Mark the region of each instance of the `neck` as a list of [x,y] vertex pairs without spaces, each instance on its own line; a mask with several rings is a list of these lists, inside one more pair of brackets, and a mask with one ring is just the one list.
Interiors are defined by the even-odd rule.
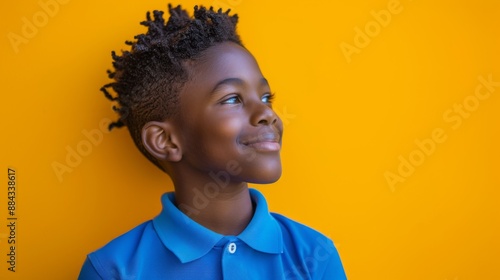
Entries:
[[186,181],[180,180],[174,180],[175,192],[175,199],[177,207],[192,219],[203,226],[215,232],[225,235],[238,235],[244,230],[252,218],[253,214],[253,207],[248,188],[247,183],[227,183],[223,189],[219,187],[213,182],[207,182],[194,184],[193,180],[189,180],[189,185]]

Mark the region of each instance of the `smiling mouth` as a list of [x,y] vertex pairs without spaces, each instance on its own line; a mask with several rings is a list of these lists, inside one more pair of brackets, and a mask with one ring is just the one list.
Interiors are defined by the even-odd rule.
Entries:
[[244,145],[252,148],[259,151],[279,151],[281,148],[280,140],[280,136],[277,134],[272,132],[268,132],[268,133],[259,134],[258,136],[251,138],[241,142]]

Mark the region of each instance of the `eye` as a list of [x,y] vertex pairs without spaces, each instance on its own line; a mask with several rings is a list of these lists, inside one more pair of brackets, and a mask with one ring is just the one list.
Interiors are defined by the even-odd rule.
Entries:
[[221,101],[220,104],[237,104],[241,103],[241,100],[239,96],[233,95],[235,96],[232,96]]
[[275,94],[273,93],[267,93],[263,95],[261,99],[264,103],[272,104],[272,103],[275,98]]

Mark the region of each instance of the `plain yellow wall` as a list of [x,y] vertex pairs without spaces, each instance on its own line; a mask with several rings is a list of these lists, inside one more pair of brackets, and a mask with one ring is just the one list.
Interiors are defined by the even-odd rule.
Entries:
[[[231,8],[240,15],[239,31],[245,44],[253,53],[278,96],[275,107],[285,123],[283,156],[284,174],[276,184],[258,187],[267,197],[271,209],[319,230],[332,238],[338,247],[349,279],[422,279],[433,280],[500,279],[500,174],[499,169],[500,147],[500,2],[491,0],[475,1],[384,0],[362,1],[277,1],[218,0],[177,2],[190,9],[197,3]],[[137,151],[125,128],[108,133],[101,131],[101,125],[117,117],[98,88],[109,81],[104,73],[111,65],[110,51],[127,48],[123,42],[146,30],[137,23],[144,19],[146,10],[166,9],[165,1],[27,0],[1,2],[0,7],[1,138],[0,157],[4,175],[0,192],[0,279],[75,279],[87,253],[160,212],[160,194],[172,190],[171,182]],[[16,273],[8,272],[7,171],[12,166],[17,174],[16,213]],[[54,168],[68,168],[58,174]]]

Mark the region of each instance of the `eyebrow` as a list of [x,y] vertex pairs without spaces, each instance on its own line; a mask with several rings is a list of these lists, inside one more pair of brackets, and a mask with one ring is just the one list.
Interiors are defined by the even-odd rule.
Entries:
[[[240,86],[244,84],[244,82],[242,79],[233,77],[234,78],[228,78],[220,81],[216,84],[211,92],[214,93],[220,86],[227,85],[238,85]],[[268,80],[263,77],[263,78],[260,79],[260,84],[263,85],[269,86]]]

